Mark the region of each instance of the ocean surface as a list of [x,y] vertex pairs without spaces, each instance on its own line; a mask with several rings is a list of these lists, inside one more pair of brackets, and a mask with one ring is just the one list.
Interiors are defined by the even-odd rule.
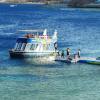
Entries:
[[95,57],[99,57],[100,55],[100,9],[81,9],[67,8],[64,6],[57,6],[51,5],[53,6],[41,5],[21,4],[13,6],[9,4],[0,4],[0,100],[100,100],[100,66],[95,65],[83,64],[68,64],[59,62],[51,61],[53,62],[45,61],[43,62],[39,61],[33,62],[33,60],[31,59],[10,59],[9,54],[9,49],[13,48],[16,41],[16,38],[24,34],[25,33],[19,33],[18,30],[25,29],[43,29],[47,28],[48,30],[48,34],[52,35],[54,30],[57,29],[58,31],[58,42],[59,50],[66,50],[67,47],[71,48],[71,53],[73,53],[77,52],[77,49],[81,48],[81,56]]

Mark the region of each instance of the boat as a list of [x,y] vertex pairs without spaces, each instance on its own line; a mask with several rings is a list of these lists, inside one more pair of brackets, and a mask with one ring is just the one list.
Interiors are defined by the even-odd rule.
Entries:
[[10,57],[13,58],[24,58],[22,57],[27,58],[35,58],[42,57],[46,57],[46,59],[50,57],[50,58],[55,59],[57,52],[57,50],[55,50],[55,44],[57,44],[57,30],[55,30],[53,36],[49,36],[47,33],[47,29],[43,30],[18,30],[21,32],[31,32],[26,34],[25,35],[18,38],[17,37],[16,43],[13,49],[9,50]]
[[96,58],[80,58],[78,62],[81,63],[85,63],[89,64],[100,65],[100,59]]
[[16,7],[18,5],[11,4],[10,7]]
[[96,58],[87,57],[83,57],[76,59],[72,58],[74,59],[69,59],[58,57],[54,60],[57,61],[65,63],[82,63],[89,64],[100,65],[100,57]]

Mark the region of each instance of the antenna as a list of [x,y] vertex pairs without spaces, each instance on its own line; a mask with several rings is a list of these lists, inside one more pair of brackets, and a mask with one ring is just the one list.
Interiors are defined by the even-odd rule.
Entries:
[[44,36],[48,35],[47,34],[47,29],[45,29],[43,33]]

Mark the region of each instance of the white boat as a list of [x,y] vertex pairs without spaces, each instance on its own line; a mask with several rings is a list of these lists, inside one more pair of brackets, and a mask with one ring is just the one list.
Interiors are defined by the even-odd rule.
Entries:
[[11,4],[10,7],[16,7],[18,5],[15,5]]
[[[51,36],[47,35],[47,29],[43,30],[45,31],[41,30],[21,30],[19,31],[29,32],[32,34],[27,34],[23,36],[18,38],[16,42],[15,47],[9,51],[10,56],[11,58],[14,57],[20,58],[25,57],[31,57],[29,58],[33,57],[31,58],[45,57],[49,58],[49,56],[51,60],[51,56],[53,60],[54,60],[56,56],[57,50],[55,50],[55,45],[57,42],[57,33],[56,29],[53,35],[54,36]],[[42,32],[42,35],[38,34]]]

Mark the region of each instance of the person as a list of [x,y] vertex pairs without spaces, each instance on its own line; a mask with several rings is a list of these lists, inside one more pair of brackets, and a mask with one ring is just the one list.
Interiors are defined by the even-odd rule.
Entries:
[[55,53],[57,50],[57,42],[54,43]]
[[78,60],[78,55],[76,54],[74,54],[74,59],[76,64]]
[[66,51],[67,51],[67,56],[71,55],[70,54],[70,49],[68,47]]
[[80,58],[80,51],[82,50],[78,49],[77,56],[78,54],[78,58]]
[[55,55],[56,59],[56,60],[61,58],[60,52],[58,50]]
[[61,54],[61,58],[64,58],[64,50],[62,50]]
[[58,58],[60,55],[59,50],[57,53]]
[[29,33],[28,33],[24,36],[27,38],[29,38]]
[[68,47],[66,51],[67,53],[67,60],[69,60],[70,56],[70,49]]

